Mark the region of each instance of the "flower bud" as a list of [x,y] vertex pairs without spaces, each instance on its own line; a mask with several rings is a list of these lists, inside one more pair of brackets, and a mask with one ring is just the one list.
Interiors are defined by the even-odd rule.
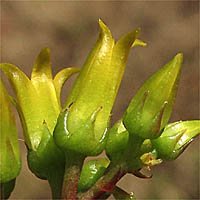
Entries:
[[123,118],[123,122],[130,134],[135,134],[145,139],[151,139],[156,138],[160,135],[161,131],[168,121],[170,117],[172,110],[176,94],[179,78],[183,58],[182,54],[177,54],[174,58],[157,72],[149,79],[143,85],[139,90],[129,105],[127,109]]
[[105,158],[98,158],[100,159],[92,160],[91,160],[84,164],[84,165],[82,169],[81,174],[78,185],[78,190],[79,192],[83,192],[87,190],[93,185],[96,183],[96,182],[104,173],[109,164],[109,160]]
[[0,90],[1,94],[0,109],[1,120],[0,121],[0,169],[0,182],[2,183],[7,182],[15,178],[18,176],[21,168],[21,162],[19,146],[18,141],[18,136],[15,119],[13,108],[12,104],[11,103],[10,98],[1,80],[0,81]]
[[110,120],[110,115],[117,92],[122,78],[128,55],[130,49],[138,34],[138,30],[129,33],[123,37],[115,44],[110,31],[106,25],[100,20],[99,23],[101,31],[99,38],[87,59],[79,75],[76,80],[71,92],[70,93],[65,104],[66,109],[60,117],[61,119],[57,124],[54,134],[55,139],[58,146],[66,150],[74,151],[86,155],[97,155],[102,152],[103,148],[104,148],[108,125]]
[[15,118],[12,104],[9,96],[3,84],[1,78],[0,81],[0,94],[1,98],[0,103],[0,180],[1,192],[1,196],[3,199],[7,199],[10,195],[14,188],[15,182],[16,177],[19,175],[21,168],[21,162],[19,146],[18,141],[18,134],[16,126]]
[[169,124],[165,127],[163,132],[160,137],[154,140],[152,140],[152,144],[155,149],[157,153],[157,157],[166,160],[173,160],[177,158],[186,148],[194,139],[195,137],[199,135],[200,131],[200,120],[193,120],[191,121],[182,121]]
[[50,59],[50,50],[47,48],[43,48],[35,62],[31,75],[31,80],[17,67],[13,65],[5,63],[0,64],[0,68],[7,76],[13,88],[16,95],[15,104],[21,120],[24,132],[25,142],[28,148],[28,164],[30,169],[37,177],[49,180],[56,169],[63,175],[62,173],[64,169],[64,155],[55,144],[53,138],[53,131],[57,121],[57,119],[61,110],[60,99],[60,91],[62,86],[69,76],[79,71],[79,68],[67,68],[59,72],[53,79],[52,75]]
[[0,69],[5,73],[9,80],[14,90],[16,97],[16,106],[23,126],[24,134],[25,141],[29,149],[36,150],[40,143],[42,135],[43,129],[43,121],[45,120],[52,135],[59,114],[61,109],[60,102],[60,90],[63,84],[67,79],[71,75],[79,71],[79,68],[67,68],[63,70],[56,75],[54,79],[52,77],[51,65],[50,60],[50,51],[48,48],[44,48],[40,53],[38,57],[35,62],[30,79],[17,67],[11,64],[4,63],[0,64]]
[[140,158],[140,159],[142,162],[143,166],[149,170],[150,170],[152,166],[157,165],[162,163],[162,159],[157,159],[156,154],[156,152],[152,151],[153,152],[144,153]]

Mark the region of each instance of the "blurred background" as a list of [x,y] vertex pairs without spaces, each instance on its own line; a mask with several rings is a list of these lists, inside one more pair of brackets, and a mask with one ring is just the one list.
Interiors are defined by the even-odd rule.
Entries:
[[[109,1],[62,1],[58,2],[54,1],[1,1],[1,62],[7,62],[19,66],[29,77],[34,61],[42,48],[48,46],[51,50],[53,72],[54,76],[60,69],[70,66],[82,66],[90,50],[93,46],[97,39],[99,31],[98,20],[100,18],[108,25],[112,32],[113,36],[116,40],[126,33],[135,29],[141,26],[141,31],[140,38],[148,43],[148,47],[137,47],[132,50],[129,57],[127,67],[112,113],[112,121],[113,123],[122,116],[131,99],[144,81],[179,52],[183,52],[184,56],[184,61],[181,79],[173,114],[170,121],[199,119],[199,1],[193,1]],[[153,168],[153,178],[149,180],[143,180],[128,174],[117,184],[129,192],[134,192],[138,199],[199,199],[199,182],[200,178],[199,173],[199,139],[198,137],[176,161],[166,162]],[[20,145],[22,153],[22,170],[17,180],[15,189],[11,195],[11,199],[50,199],[51,196],[48,183],[37,178],[29,171],[26,161],[26,149],[24,143],[20,140]],[[71,88],[75,78],[75,75],[65,85],[62,92],[62,102],[64,102],[68,93]],[[20,131],[20,138],[23,139],[21,127],[17,118]],[[10,87],[3,75],[2,75],[11,93]]]

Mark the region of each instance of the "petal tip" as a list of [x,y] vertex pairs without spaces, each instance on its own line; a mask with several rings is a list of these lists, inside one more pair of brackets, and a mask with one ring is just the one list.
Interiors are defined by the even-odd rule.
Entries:
[[99,21],[99,25],[102,33],[111,35],[110,29],[108,27],[100,18]]
[[175,60],[176,59],[182,62],[183,58],[183,53],[179,53],[175,56]]

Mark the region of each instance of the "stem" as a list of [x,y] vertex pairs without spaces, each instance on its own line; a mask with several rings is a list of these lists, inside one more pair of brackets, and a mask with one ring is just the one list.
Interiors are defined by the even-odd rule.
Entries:
[[124,155],[126,166],[128,166],[128,172],[131,173],[142,168],[141,159],[140,161],[141,151],[141,146],[144,141],[144,139],[136,135],[132,134],[130,134],[129,137],[129,142],[127,148],[127,150]]
[[78,183],[80,176],[81,170],[85,156],[72,152],[67,152],[65,158],[66,156],[65,162],[66,160],[65,167],[65,172],[63,182],[62,195],[62,199],[66,200],[68,199],[72,200],[76,200],[76,196],[77,192]]
[[0,198],[1,200],[6,199],[8,199],[13,190],[15,185],[15,180],[17,179],[14,179],[5,183],[0,183]]
[[64,171],[64,168],[59,166],[58,167],[53,169],[54,170],[49,171],[49,173],[47,178],[50,186],[52,195],[52,199],[61,199],[62,187]]
[[79,200],[83,200],[87,199],[88,200],[97,199],[99,198],[107,192],[109,192],[113,190],[116,184],[126,173],[126,172],[121,165],[118,164],[118,165],[112,163],[108,168],[105,173],[105,175],[98,180],[95,185],[92,186],[88,191],[84,193],[80,193],[78,196]]

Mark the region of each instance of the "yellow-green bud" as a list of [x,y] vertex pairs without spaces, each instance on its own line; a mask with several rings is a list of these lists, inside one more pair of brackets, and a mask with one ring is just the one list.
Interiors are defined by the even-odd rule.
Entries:
[[151,139],[156,138],[160,135],[161,131],[167,123],[170,117],[172,110],[176,94],[181,67],[183,58],[182,54],[177,54],[174,58],[157,72],[149,79],[145,83],[139,90],[129,105],[127,109],[123,118],[123,122],[130,134],[135,134],[142,138],[147,139]]
[[19,147],[18,140],[18,134],[15,119],[14,113],[13,106],[11,102],[11,98],[8,94],[5,88],[1,79],[0,80],[0,98],[1,96],[0,103],[0,176],[1,198],[4,199],[8,199],[10,195],[14,188],[15,182],[16,177],[19,175],[21,168],[21,160]]
[[108,126],[110,119],[110,115],[114,102],[125,68],[128,55],[132,45],[138,34],[139,30],[134,31],[127,34],[116,43],[115,42],[108,27],[100,20],[99,23],[101,31],[99,38],[87,59],[69,95],[65,104],[66,110],[61,114],[54,133],[55,140],[58,146],[66,150],[74,151],[86,155],[97,155],[104,149]]
[[0,93],[1,97],[0,106],[0,183],[4,183],[16,178],[19,174],[21,167],[21,162],[19,146],[18,141],[18,133],[17,131],[15,119],[13,107],[11,103],[10,98],[0,78]]
[[56,75],[53,80],[52,75],[50,57],[50,51],[48,48],[44,48],[40,53],[38,57],[35,62],[30,79],[17,67],[11,64],[5,63],[0,63],[0,69],[5,73],[9,80],[14,90],[16,97],[16,107],[20,116],[20,117],[24,131],[24,135],[25,141],[29,149],[36,150],[40,143],[42,135],[43,129],[43,121],[45,120],[49,129],[52,135],[57,119],[61,109],[60,102],[60,90],[63,84],[67,79],[71,75],[79,71],[79,68],[67,68],[61,71]]
[[172,123],[167,125],[164,130],[160,137],[154,140],[152,140],[152,144],[155,149],[157,153],[157,157],[166,160],[173,160],[177,158],[185,149],[194,139],[196,136],[200,134],[200,120],[194,120],[190,121],[183,121]]

